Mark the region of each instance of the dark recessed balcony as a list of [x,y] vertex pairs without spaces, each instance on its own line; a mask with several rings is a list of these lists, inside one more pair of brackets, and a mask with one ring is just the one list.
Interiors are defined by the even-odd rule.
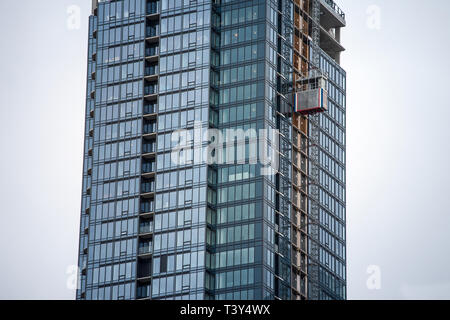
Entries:
[[156,104],[146,104],[145,103],[144,108],[143,112],[145,118],[146,116],[147,115],[156,115]]
[[144,161],[142,164],[142,173],[145,174],[150,173],[154,173],[156,169],[156,163],[153,161],[148,161],[150,162]]
[[146,39],[147,43],[151,44],[155,44],[159,43],[159,37],[157,34],[156,36],[148,37],[146,37]]
[[159,47],[158,45],[155,45],[147,47],[145,52],[146,60],[149,62],[157,62],[159,59]]
[[158,75],[159,71],[159,68],[157,64],[147,64],[145,68],[145,76],[149,76]]
[[158,81],[159,74],[159,70],[158,65],[154,64],[152,65],[150,65],[146,66],[145,71],[145,80],[149,82],[154,82]]
[[156,185],[154,179],[147,179],[143,178],[141,184],[141,197],[143,197],[145,199],[154,199],[155,190]]
[[142,158],[146,160],[152,160],[156,158],[156,152],[152,152],[154,153],[146,153],[142,155]]
[[141,184],[141,192],[142,194],[153,193],[155,192],[155,182],[152,180],[148,181],[146,181],[142,183]]
[[155,209],[154,202],[155,201],[141,201],[140,210],[140,215],[144,217],[144,218],[152,216]]
[[157,133],[157,128],[156,121],[144,121],[143,130],[143,138],[146,140],[152,140],[156,139]]
[[147,284],[143,285],[138,285],[137,290],[137,294],[136,298],[139,299],[147,299],[151,297],[151,286],[150,284]]
[[153,192],[150,192],[146,193],[142,193],[141,196],[142,198],[147,199],[154,199],[155,193]]
[[149,85],[145,86],[144,91],[145,99],[148,101],[153,101],[157,100],[158,90],[158,85],[156,84],[151,84],[153,85]]
[[141,236],[148,235],[153,233],[153,221],[143,221],[142,223],[141,221],[139,228],[139,232]]
[[159,7],[160,1],[148,1],[147,3],[146,10],[146,14],[151,16],[152,15],[159,14]]
[[139,256],[148,256],[152,254],[152,242],[146,242],[145,244],[141,243],[139,244],[139,248],[138,252]]
[[155,121],[145,121],[144,124],[143,129],[143,133],[144,135],[156,133],[157,131],[157,126]]
[[155,21],[159,22],[160,15],[158,11],[156,10],[152,13],[147,13],[147,20],[150,21]]
[[142,147],[142,151],[144,155],[147,154],[151,154],[156,152],[156,144],[153,140],[152,142],[147,142],[143,143]]
[[146,37],[148,38],[152,38],[158,36],[160,32],[159,31],[159,25],[157,24],[151,24],[153,25],[148,25],[146,29]]

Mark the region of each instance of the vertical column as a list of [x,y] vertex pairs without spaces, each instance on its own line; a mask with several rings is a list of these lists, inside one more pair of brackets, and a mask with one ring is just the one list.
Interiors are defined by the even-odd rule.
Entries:
[[144,70],[144,75],[143,86],[144,90],[142,124],[143,131],[142,140],[141,173],[139,219],[138,244],[136,299],[150,299],[152,287],[152,269],[155,202],[156,154],[157,128],[157,113],[158,91],[159,69],[159,50],[160,40],[159,36],[160,16],[160,1],[148,0],[145,3],[145,57],[143,62]]

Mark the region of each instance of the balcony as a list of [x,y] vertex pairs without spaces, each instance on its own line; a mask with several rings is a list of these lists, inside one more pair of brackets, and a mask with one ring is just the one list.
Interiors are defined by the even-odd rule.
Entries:
[[147,141],[153,141],[155,140],[157,136],[157,132],[156,121],[149,122],[145,121],[144,123],[143,132],[143,139]]
[[145,173],[155,172],[156,167],[156,163],[153,161],[151,162],[144,162],[142,165],[142,172]]
[[154,193],[155,191],[155,183],[152,179],[152,181],[143,182],[141,185],[141,193],[143,194]]
[[144,243],[140,243],[139,246],[138,254],[141,256],[147,256],[152,254],[152,242],[148,242]]
[[150,46],[146,48],[145,54],[147,57],[151,56],[155,56],[159,55],[159,46]]
[[154,82],[158,80],[159,72],[159,68],[157,64],[153,64],[151,65],[147,65],[145,68],[145,80],[150,82]]
[[155,161],[149,161],[151,162],[144,161],[142,165],[142,170],[141,168],[142,175],[143,177],[148,178],[153,177],[155,174],[156,166]]
[[141,197],[145,199],[151,199],[153,200],[155,196],[155,187],[156,185],[154,179],[149,179],[143,178],[141,184]]
[[154,85],[149,85],[145,86],[144,91],[145,99],[148,101],[153,101],[157,100],[158,89],[158,85],[156,84],[152,84]]
[[160,31],[159,29],[159,25],[155,23],[152,23],[146,27],[146,39],[148,43],[159,43],[159,35]]
[[[156,140],[156,123],[144,123],[144,135],[141,137],[146,141],[152,141]],[[154,150],[153,152],[155,152]]]
[[[156,158],[156,153],[145,153],[147,154],[143,154],[142,157],[145,160],[155,160]],[[145,176],[147,176],[147,174],[142,175]],[[153,175],[149,175],[150,177]]]
[[149,84],[145,86],[144,91],[144,93],[147,97],[149,95],[153,95],[158,93],[158,87],[157,83],[152,83],[154,84]]
[[148,47],[147,46],[145,53],[147,63],[148,62],[158,62],[159,58],[159,46],[155,45],[152,46]]
[[321,24],[327,29],[339,27],[345,27],[346,23],[345,18],[345,13],[338,7],[334,1],[330,0],[320,0],[321,8]]
[[153,233],[153,222],[151,221],[149,222],[145,222],[140,224],[139,233],[142,234],[148,234]]
[[158,75],[159,72],[159,68],[157,64],[150,64],[152,65],[147,65],[145,69],[145,75],[146,77],[156,75]]
[[[152,103],[148,103],[150,104],[146,104],[145,103],[143,112],[144,114],[144,118],[154,118],[156,119],[156,104]],[[151,117],[153,114],[155,117]]]
[[147,299],[151,297],[151,285],[149,284],[145,284],[147,285],[139,285],[137,288],[137,299]]
[[141,202],[140,213],[141,217],[146,218],[150,218],[153,214],[155,208],[154,205],[154,201],[143,201]]
[[153,16],[159,14],[159,1],[148,1],[147,3],[146,14],[149,16]]
[[146,121],[144,122],[143,131],[144,135],[151,134],[153,134],[157,132],[156,122],[154,121]]
[[155,23],[152,23],[146,27],[146,37],[149,38],[154,37],[159,35],[159,25]]
[[334,58],[334,54],[344,51],[345,51],[345,48],[340,44],[339,40],[336,35],[335,31],[332,30],[334,29],[328,29],[329,31],[322,26],[321,25],[320,46],[327,54]]
[[147,143],[143,143],[142,147],[142,151],[144,156],[148,154],[154,154],[156,151],[156,143],[154,142],[151,142]]

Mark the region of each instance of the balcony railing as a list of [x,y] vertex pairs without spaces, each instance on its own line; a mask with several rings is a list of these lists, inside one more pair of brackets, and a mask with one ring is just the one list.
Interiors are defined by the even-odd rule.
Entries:
[[154,202],[152,201],[147,201],[145,202],[141,202],[141,208],[140,212],[143,213],[148,213],[153,212],[155,208],[154,206]]
[[148,173],[155,172],[156,166],[155,167],[155,162],[144,162],[142,165],[142,173]]
[[148,223],[146,224],[141,224],[139,230],[141,234],[151,233],[153,230],[153,223]]
[[158,86],[156,85],[152,85],[150,86],[146,86],[144,91],[145,95],[150,95],[157,94],[158,92]]
[[146,11],[147,15],[149,15],[159,13],[159,9],[158,11],[159,5],[159,1],[150,1],[152,2],[147,2],[147,6]]
[[139,250],[139,254],[141,255],[145,254],[149,254],[152,253],[152,242],[148,242],[141,246],[140,244]]
[[156,105],[154,104],[146,104],[144,107],[144,115],[153,114],[156,112]]
[[330,7],[340,16],[345,20],[345,14],[337,5],[333,0],[322,0]]
[[148,26],[146,29],[146,36],[147,38],[154,37],[158,35],[159,35],[159,26],[157,25],[153,26]]
[[152,182],[146,182],[141,184],[141,192],[144,193],[148,193],[155,192],[155,185],[154,181],[150,181]]
[[153,143],[147,143],[143,144],[143,152],[144,154],[148,153],[152,153],[156,152],[156,145],[153,141]]
[[150,123],[144,123],[144,127],[143,130],[144,134],[151,134],[156,133],[156,128],[157,130],[156,123],[152,122]]
[[149,298],[151,294],[151,285],[149,284],[145,285],[141,285],[137,287],[137,299],[142,299]]
[[159,55],[159,47],[157,46],[153,46],[155,47],[148,47],[147,46],[146,51],[145,53],[147,57]]
[[145,76],[150,76],[155,75],[159,73],[159,70],[158,65],[153,65],[155,66],[149,66],[145,68]]

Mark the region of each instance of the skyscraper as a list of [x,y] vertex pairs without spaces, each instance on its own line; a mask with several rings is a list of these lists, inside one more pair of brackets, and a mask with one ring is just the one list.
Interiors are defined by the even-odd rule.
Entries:
[[346,299],[345,206],[345,71],[339,66],[340,54],[344,49],[340,43],[340,29],[345,26],[345,15],[332,0],[158,0],[133,0],[93,1],[92,14],[89,19],[89,35],[84,163],[79,254],[80,282],[76,299]]

